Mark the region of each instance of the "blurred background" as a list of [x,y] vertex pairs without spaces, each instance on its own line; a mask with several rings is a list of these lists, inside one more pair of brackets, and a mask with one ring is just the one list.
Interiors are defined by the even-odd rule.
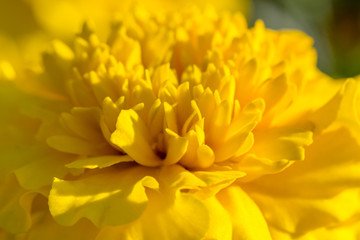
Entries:
[[[263,19],[267,28],[278,29],[299,29],[313,37],[318,54],[318,67],[324,72],[335,78],[353,77],[360,74],[360,1],[354,0],[185,0],[181,1],[155,0],[136,0],[156,11],[164,9],[178,9],[189,3],[194,3],[201,7],[209,3],[214,5],[217,9],[243,12],[248,18],[249,26],[252,26],[256,19]],[[15,74],[13,70],[25,65],[37,64],[41,55],[40,53],[46,49],[51,39],[59,38],[67,42],[79,31],[84,20],[91,19],[95,22],[99,35],[106,36],[113,13],[126,11],[133,4],[134,0],[0,0],[0,77],[13,78]]]
[[250,24],[257,19],[263,19],[267,27],[275,29],[292,28],[299,29],[313,37],[318,54],[318,67],[324,72],[335,78],[352,77],[360,74],[360,1],[356,0],[259,0],[253,0],[248,16]]

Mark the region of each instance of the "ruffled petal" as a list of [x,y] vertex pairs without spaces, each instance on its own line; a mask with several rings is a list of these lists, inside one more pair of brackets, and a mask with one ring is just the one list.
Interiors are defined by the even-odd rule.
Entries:
[[245,180],[249,181],[263,175],[276,173],[282,171],[291,164],[294,160],[303,160],[305,157],[305,146],[312,144],[312,132],[288,127],[283,127],[281,128],[274,128],[255,132],[254,136],[255,140],[254,145],[246,155],[238,160],[239,162],[234,166],[238,169],[247,173]]
[[75,239],[91,240],[95,238],[98,230],[92,223],[85,219],[81,220],[72,226],[64,226],[60,225],[56,222],[54,220],[48,211],[47,214],[43,214],[34,216],[34,220],[36,221],[30,231],[26,234],[27,240],[50,239],[54,240]]
[[313,144],[306,149],[306,160],[294,163],[294,165],[289,168],[284,172],[273,176],[265,177],[253,183],[259,187],[264,187],[270,191],[284,195],[294,194],[305,197],[312,196],[328,196],[337,193],[350,187],[358,187],[360,183],[360,178],[359,174],[360,168],[360,146],[347,128],[341,127],[341,128],[328,132],[316,137]]
[[208,231],[210,222],[209,217],[209,213],[205,204],[195,197],[190,194],[184,194],[180,193],[173,199],[166,195],[153,191],[149,192],[149,204],[147,209],[142,216],[142,217],[132,224],[122,227],[106,227],[102,229],[97,238],[97,240],[123,239],[130,240],[142,240],[154,238],[166,240],[181,240],[185,239],[194,240],[202,239]]
[[[284,172],[274,175],[264,176],[249,184],[245,188],[258,204],[267,217],[267,220],[279,228],[292,233],[304,232],[318,227],[325,226],[344,220],[359,210],[359,194],[356,190],[360,183],[359,170],[360,172],[360,147],[356,140],[344,126],[315,137],[313,144],[307,148],[305,161],[296,162]],[[351,187],[355,188],[355,190],[347,190]]]
[[205,187],[202,187],[200,191],[196,193],[198,196],[204,199],[214,196],[220,191],[231,185],[233,183],[238,179],[242,178],[247,175],[246,174],[246,173],[239,171],[195,171],[194,174],[196,176],[200,179],[205,183]]
[[145,192],[145,188],[158,188],[158,183],[154,178],[150,177],[150,173],[145,168],[128,166],[116,168],[99,170],[95,172],[87,174],[76,180],[70,181],[55,179],[49,197],[49,205],[50,211],[56,221],[63,225],[69,226],[74,224],[80,219],[85,217],[92,221],[97,226],[116,225],[125,224],[138,218],[146,208],[148,202],[148,198]]
[[266,218],[267,222],[277,228],[294,235],[299,235],[323,226],[330,226],[339,222],[343,221],[351,216],[358,211],[358,207],[360,203],[360,199],[358,191],[350,190],[331,197],[304,198],[302,197],[276,196],[268,194],[254,193],[249,190],[249,194],[259,206],[261,210]]
[[351,240],[355,240],[359,239],[360,233],[360,225],[359,216],[357,215],[339,224],[333,225],[329,227],[324,227],[313,230],[299,236],[294,235],[290,233],[282,231],[276,228],[270,227],[271,233],[274,239],[285,240],[316,240],[320,239],[333,240],[344,240],[342,239]]
[[50,185],[52,182],[54,177],[60,178],[64,176],[71,171],[63,165],[73,160],[73,156],[66,154],[57,152],[45,146],[43,147],[39,147],[33,148],[34,151],[27,155],[23,155],[22,157],[27,160],[21,167],[17,168],[14,172],[21,186],[26,189],[35,190],[41,189],[39,188]]
[[36,194],[23,189],[20,187],[16,179],[13,175],[9,175],[6,181],[0,184],[0,227],[6,231],[13,233],[17,233],[26,232],[30,228],[31,224],[31,218],[30,214],[32,201]]
[[[24,235],[24,239],[28,240],[49,239],[59,240],[70,239],[80,239],[89,240],[94,239],[99,230],[87,219],[82,219],[78,222],[72,226],[64,226],[60,225],[54,220],[49,211],[47,198],[42,196],[38,195],[34,200],[31,217],[32,225],[28,232]],[[16,239],[20,239],[22,240],[21,235],[16,235]]]

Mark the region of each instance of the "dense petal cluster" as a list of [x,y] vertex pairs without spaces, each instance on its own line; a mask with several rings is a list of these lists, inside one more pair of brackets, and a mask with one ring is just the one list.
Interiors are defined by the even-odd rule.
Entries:
[[359,233],[360,179],[359,117],[357,83],[353,80],[335,82],[316,69],[316,53],[312,47],[312,39],[298,31],[274,31],[265,28],[260,20],[249,30],[242,14],[219,14],[211,9],[152,14],[139,6],[112,23],[109,37],[103,42],[88,21],[70,46],[58,40],[53,41],[48,51],[43,54],[43,67],[19,74],[15,87],[7,82],[2,90],[4,99],[13,98],[12,102],[7,102],[5,108],[14,109],[12,119],[1,119],[7,128],[2,130],[9,140],[1,144],[0,183],[0,227],[5,230],[2,234],[5,238],[15,236],[20,239],[108,239],[265,239],[340,239],[347,234],[347,239],[356,239]]

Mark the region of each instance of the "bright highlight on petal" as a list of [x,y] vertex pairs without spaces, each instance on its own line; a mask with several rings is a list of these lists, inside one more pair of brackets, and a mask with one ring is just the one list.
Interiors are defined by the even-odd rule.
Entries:
[[157,166],[161,164],[161,161],[158,156],[154,153],[149,144],[150,137],[147,129],[142,119],[140,119],[138,115],[135,111],[131,110],[122,110],[119,115],[117,122],[117,127],[116,131],[112,134],[111,139],[112,143],[113,143],[119,147],[127,154],[137,162],[145,166]]
[[148,201],[148,197],[145,193],[145,187],[154,188],[158,188],[158,184],[156,180],[147,175],[142,168],[131,168],[112,170],[107,170],[86,176],[74,181],[66,181],[55,178],[49,198],[49,207],[51,213],[59,223],[69,226],[73,224],[83,217],[90,219],[96,226],[116,225],[128,223],[138,218],[145,209]]

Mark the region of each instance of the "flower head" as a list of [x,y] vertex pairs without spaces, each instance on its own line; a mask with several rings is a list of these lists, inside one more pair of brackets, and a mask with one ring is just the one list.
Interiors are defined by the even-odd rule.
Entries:
[[[135,8],[131,13],[114,22],[108,39],[102,43],[89,23],[84,24],[82,32],[76,36],[71,47],[56,39],[43,57],[43,69],[28,72],[17,85],[29,94],[28,98],[31,104],[22,118],[34,118],[31,135],[37,137],[26,142],[26,161],[21,153],[16,167],[8,167],[5,171],[4,186],[16,186],[12,191],[23,220],[18,226],[4,222],[0,216],[0,226],[12,233],[22,232],[35,238],[44,234],[46,228],[54,229],[53,234],[62,231],[62,226],[70,226],[63,234],[73,239],[84,228],[89,228],[87,239],[283,239],[311,234],[317,229],[332,227],[355,216],[358,206],[358,184],[355,174],[331,178],[323,175],[327,167],[339,174],[333,167],[347,165],[340,159],[348,155],[330,156],[333,149],[324,152],[326,145],[346,148],[350,158],[356,158],[358,144],[353,130],[358,129],[357,112],[349,115],[348,110],[356,108],[351,104],[356,96],[356,83],[350,80],[342,86],[332,82],[316,69],[316,57],[311,38],[298,31],[277,32],[266,28],[260,20],[249,30],[241,14],[219,14],[209,8],[203,11],[193,10],[169,14],[153,14],[142,8]],[[329,211],[334,205],[348,200],[352,201],[346,209],[342,207]],[[348,147],[335,139],[339,135],[346,139]],[[317,216],[312,224],[306,221],[313,216]],[[34,205],[31,211],[23,204]],[[321,188],[327,189],[319,194]]]

